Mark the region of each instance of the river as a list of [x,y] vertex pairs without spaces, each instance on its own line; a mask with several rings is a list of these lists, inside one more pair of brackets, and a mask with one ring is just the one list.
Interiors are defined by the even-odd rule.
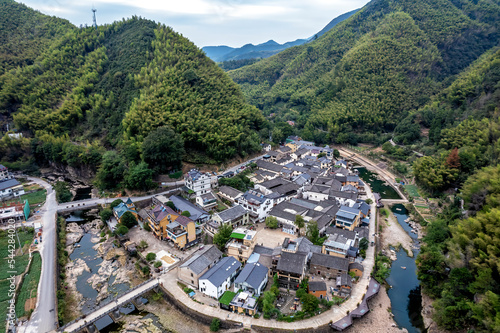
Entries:
[[374,193],[379,193],[382,199],[401,199],[401,198],[394,188],[386,183],[386,182],[377,178],[377,174],[372,172],[368,170],[364,167],[355,167],[359,172],[360,177],[364,182],[368,184]]
[[394,318],[399,327],[407,329],[409,333],[421,333],[425,332],[425,326],[421,315],[422,305],[422,301],[420,286],[416,273],[416,266],[415,259],[419,252],[418,248],[419,242],[417,238],[417,234],[411,232],[412,228],[405,221],[408,217],[408,212],[402,204],[396,204],[391,209],[399,223],[414,241],[415,248],[413,251],[413,257],[409,257],[403,248],[397,250],[397,259],[393,262],[390,275],[386,281],[391,287],[388,291],[388,295],[391,301],[391,307]]

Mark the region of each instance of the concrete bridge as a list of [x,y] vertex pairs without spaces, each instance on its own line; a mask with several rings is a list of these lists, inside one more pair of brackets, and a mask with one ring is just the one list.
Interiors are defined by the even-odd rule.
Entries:
[[132,303],[137,307],[143,303],[137,300],[138,298],[149,291],[159,286],[159,278],[151,279],[135,287],[124,294],[100,306],[92,312],[85,314],[79,318],[76,319],[59,328],[57,331],[70,333],[75,332],[97,332],[97,328],[93,325],[96,321],[108,315],[114,321],[121,317],[119,310],[119,308],[128,303]]

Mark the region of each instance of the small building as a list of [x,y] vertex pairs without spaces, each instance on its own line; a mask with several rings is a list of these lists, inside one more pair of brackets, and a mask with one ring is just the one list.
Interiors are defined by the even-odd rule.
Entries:
[[360,225],[360,212],[358,209],[342,205],[337,213],[335,217],[335,225],[340,228],[341,228],[353,231],[352,230]]
[[249,224],[249,215],[248,211],[244,209],[241,205],[237,205],[219,213],[213,214],[213,220],[220,225],[228,224],[232,226],[233,228],[244,225]]
[[349,272],[353,272],[357,277],[362,277],[364,270],[364,268],[362,264],[357,262],[354,262],[349,264]]
[[0,223],[6,223],[10,220],[12,219],[16,222],[25,220],[24,209],[23,210],[24,206],[21,202],[15,202],[9,204],[5,203],[1,203],[3,204],[0,206]]
[[224,185],[219,187],[219,192],[217,193],[221,199],[225,199],[233,203],[244,193],[234,188],[229,186]]
[[196,252],[183,263],[179,267],[177,270],[177,274],[180,281],[181,280],[197,289],[199,285],[198,286],[199,277],[200,277],[211,268],[222,258],[223,254],[216,246],[212,245],[208,245],[201,249]]
[[297,290],[300,284],[304,278],[305,274],[307,259],[308,255],[305,253],[282,252],[277,264],[276,268],[276,272],[278,279],[279,286],[283,288]]
[[244,263],[249,258],[253,251],[255,244],[255,239],[256,231],[252,230],[248,230],[243,228],[239,228],[234,230],[230,236],[231,240],[227,243],[226,247],[228,256],[232,256],[239,261]]
[[249,291],[242,291],[235,295],[229,304],[230,311],[237,313],[244,313],[245,315],[252,316],[257,312],[257,300],[255,296]]
[[252,263],[247,262],[236,279],[234,283],[234,290],[235,292],[239,290],[248,291],[255,295],[260,296],[263,292],[267,284],[268,280],[268,268],[258,262]]
[[224,257],[214,266],[199,278],[199,290],[208,296],[219,299],[225,291],[229,289],[240,269],[241,263],[232,257]]
[[117,206],[113,208],[113,214],[116,219],[119,223],[121,223],[121,219],[126,212],[130,212],[136,219],[138,218],[138,214],[136,210],[135,206],[131,199],[132,198],[128,198],[126,202],[122,202]]
[[342,273],[341,275],[337,277],[336,282],[337,292],[337,296],[344,298],[348,298],[351,294],[352,284],[352,279],[349,274],[345,273]]
[[347,273],[349,268],[349,259],[343,258],[327,255],[325,254],[313,253],[311,257],[310,264],[310,274],[319,276],[330,279],[338,276],[343,273]]
[[211,191],[208,192],[199,196],[196,196],[196,204],[202,208],[203,209],[210,210],[218,205],[217,203],[217,199]]
[[8,168],[0,164],[0,181],[5,179],[9,179],[12,178],[11,174],[9,173]]
[[348,252],[350,248],[354,246],[355,242],[355,237],[354,239],[350,239],[339,233],[334,233],[336,234],[329,235],[327,239],[323,244],[322,249],[322,253],[333,256],[344,258],[348,256]]
[[308,293],[312,295],[313,295],[319,299],[322,299],[327,297],[327,287],[325,282],[323,281],[309,281],[308,289]]
[[19,197],[25,193],[23,186],[20,182],[15,179],[12,179],[6,178],[1,180],[0,181],[0,199],[6,199],[12,197]]

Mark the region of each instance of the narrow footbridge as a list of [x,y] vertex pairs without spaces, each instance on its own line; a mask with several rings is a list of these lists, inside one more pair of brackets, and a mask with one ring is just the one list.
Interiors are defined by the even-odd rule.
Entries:
[[57,332],[65,332],[69,333],[78,332],[96,332],[97,330],[94,325],[95,322],[108,314],[112,319],[120,316],[118,309],[128,303],[132,303],[136,306],[142,302],[136,300],[140,297],[140,296],[153,289],[159,286],[159,281],[156,277],[155,279],[151,279],[135,287],[124,294],[113,299],[106,303],[101,305],[92,312],[86,314],[59,328]]

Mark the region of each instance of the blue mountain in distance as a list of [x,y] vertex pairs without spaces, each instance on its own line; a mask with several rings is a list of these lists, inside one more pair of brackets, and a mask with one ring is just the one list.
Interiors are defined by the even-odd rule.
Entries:
[[225,45],[219,46],[206,46],[202,48],[207,56],[216,62],[220,62],[232,60],[237,60],[261,58],[267,58],[290,47],[304,44],[311,40],[319,37],[341,22],[345,20],[357,12],[360,9],[356,9],[347,13],[342,14],[331,21],[320,31],[315,35],[305,39],[299,39],[281,44],[278,43],[272,40],[257,45],[247,44],[238,48],[233,48]]

